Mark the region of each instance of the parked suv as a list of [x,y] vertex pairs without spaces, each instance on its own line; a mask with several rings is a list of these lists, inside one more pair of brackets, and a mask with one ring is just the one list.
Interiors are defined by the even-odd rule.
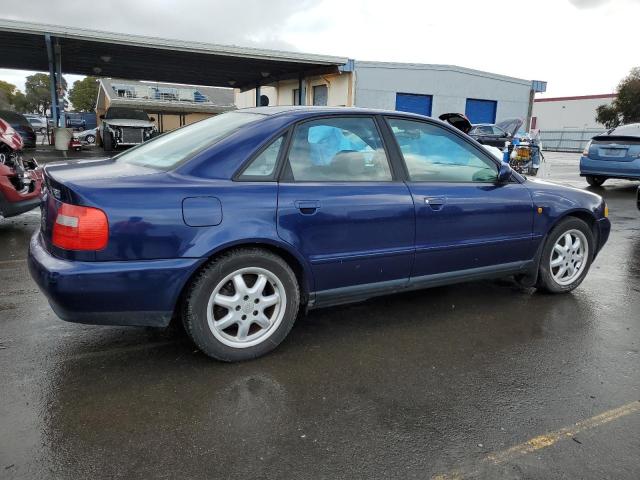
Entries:
[[29,270],[60,318],[84,323],[165,326],[174,318],[181,318],[191,339],[208,355],[226,361],[251,359],[271,351],[286,337],[300,311],[366,299],[395,292],[487,278],[514,276],[521,284],[555,293],[570,292],[583,281],[594,259],[607,240],[611,228],[604,199],[594,193],[522,177],[464,133],[435,119],[406,113],[347,108],[260,107],[222,114],[165,134],[111,159],[45,166],[47,190],[42,209],[42,229],[30,241]]
[[154,123],[155,119],[151,117],[144,111],[135,109],[120,107],[110,107],[107,111],[105,115],[101,115],[102,124],[99,129],[104,151],[111,151],[120,146],[133,146],[144,142],[152,138],[157,133]]

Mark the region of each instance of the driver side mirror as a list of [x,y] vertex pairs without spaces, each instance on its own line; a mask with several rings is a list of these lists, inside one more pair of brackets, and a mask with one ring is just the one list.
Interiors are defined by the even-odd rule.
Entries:
[[501,164],[498,171],[497,179],[497,183],[502,184],[508,183],[511,178],[513,170],[512,169],[509,164],[505,163],[501,163]]

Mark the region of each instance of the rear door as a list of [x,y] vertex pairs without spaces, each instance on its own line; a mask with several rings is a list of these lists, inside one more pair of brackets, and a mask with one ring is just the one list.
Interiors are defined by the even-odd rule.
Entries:
[[492,158],[461,135],[434,123],[404,118],[389,118],[388,122],[406,166],[409,186],[414,199],[416,218],[416,258],[411,277],[423,277],[474,269],[479,273],[488,270],[518,268],[519,263],[533,259],[535,247],[532,237],[533,207],[531,195],[525,186],[517,182],[496,184],[498,165]]
[[319,303],[323,294],[330,296],[346,296],[375,288],[386,289],[407,284],[413,258],[415,225],[413,200],[407,185],[397,179],[384,147],[375,118],[367,116],[336,117],[332,116],[308,121],[298,125],[293,132],[282,179],[279,184],[277,223],[279,236],[299,250],[311,264]]

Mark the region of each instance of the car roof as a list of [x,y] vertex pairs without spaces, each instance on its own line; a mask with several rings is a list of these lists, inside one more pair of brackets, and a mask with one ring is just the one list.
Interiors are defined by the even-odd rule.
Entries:
[[[268,116],[272,116],[288,114],[303,117],[321,114],[366,114],[373,115],[377,114],[392,115],[400,115],[409,117],[426,118],[422,115],[392,110],[363,108],[357,107],[334,107],[312,106],[272,106],[268,107],[253,107],[240,109],[234,111],[241,112],[254,113]],[[428,117],[440,123],[436,118]]]

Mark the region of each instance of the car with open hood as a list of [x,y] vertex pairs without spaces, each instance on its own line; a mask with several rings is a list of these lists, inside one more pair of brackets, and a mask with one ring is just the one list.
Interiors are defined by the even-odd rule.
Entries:
[[513,140],[523,123],[522,119],[518,118],[510,118],[494,124],[484,123],[476,124],[472,124],[466,116],[460,113],[447,113],[439,116],[439,119],[452,125],[470,136],[483,145],[487,145],[501,149],[504,148],[506,142]]
[[634,123],[613,128],[592,138],[585,147],[580,160],[580,175],[585,177],[590,186],[599,187],[608,179],[612,178],[634,180],[640,180],[640,123]]
[[499,148],[504,148],[506,142],[511,142],[517,134],[523,123],[522,119],[516,118],[509,119],[493,124],[486,123],[473,125],[468,134],[482,144],[493,146]]
[[29,263],[31,274],[60,318],[81,323],[165,326],[173,319],[181,320],[193,342],[206,354],[224,361],[245,360],[268,353],[284,340],[301,311],[358,301],[385,294],[480,279],[513,276],[523,285],[555,293],[569,292],[580,285],[609,234],[608,210],[602,198],[595,193],[523,177],[486,151],[482,145],[448,124],[418,114],[351,108],[291,107],[263,107],[227,112],[175,130],[109,159],[46,165],[41,228],[30,242]]
[[152,138],[157,132],[154,121],[156,120],[150,116],[145,111],[141,110],[123,107],[110,107],[104,115],[100,115],[101,123],[99,130],[104,151],[109,152],[121,146],[134,146],[142,143]]

